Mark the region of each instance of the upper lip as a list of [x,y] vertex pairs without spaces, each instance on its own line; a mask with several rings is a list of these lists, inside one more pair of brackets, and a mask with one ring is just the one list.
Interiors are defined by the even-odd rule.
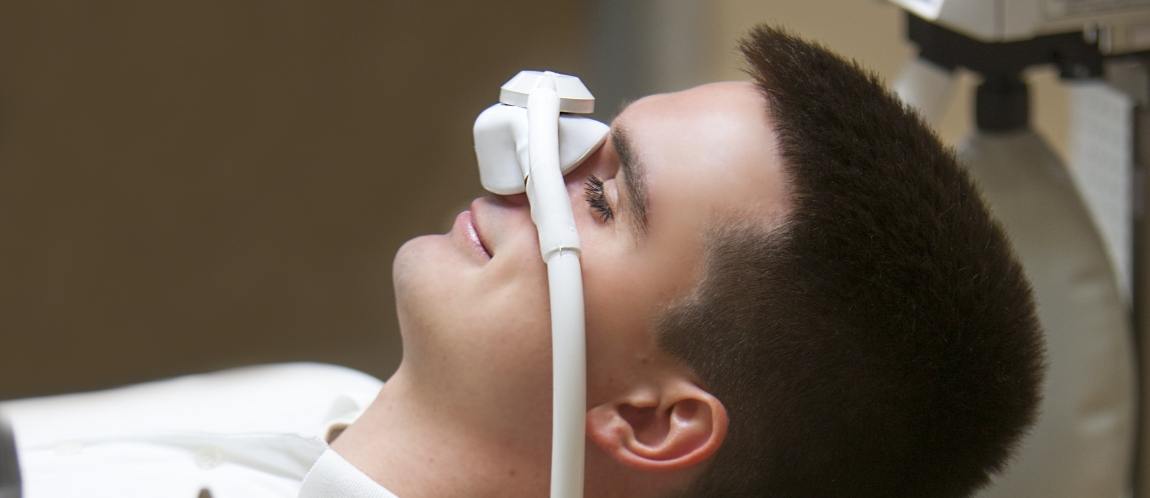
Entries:
[[493,252],[489,243],[485,238],[484,233],[480,226],[479,217],[479,199],[475,199],[469,207],[471,214],[471,222],[479,239],[480,243],[489,256],[493,256]]

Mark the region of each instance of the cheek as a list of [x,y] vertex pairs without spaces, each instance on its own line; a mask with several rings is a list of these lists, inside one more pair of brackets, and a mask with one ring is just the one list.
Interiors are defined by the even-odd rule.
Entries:
[[584,266],[584,291],[586,307],[589,401],[596,402],[606,393],[615,392],[614,386],[627,382],[636,371],[635,367],[649,359],[653,342],[650,333],[650,320],[654,302],[652,291],[652,276],[642,271],[641,261],[637,261],[636,255],[605,251],[611,245],[602,243],[594,250],[588,249]]
[[658,347],[655,331],[659,314],[667,305],[688,291],[697,273],[697,240],[686,235],[670,238],[653,230],[651,236],[637,249],[627,234],[591,231],[584,239],[584,292],[586,305],[588,361],[588,388],[589,402],[596,404],[608,401],[609,396],[631,382],[646,369],[642,365],[659,361],[663,356]]

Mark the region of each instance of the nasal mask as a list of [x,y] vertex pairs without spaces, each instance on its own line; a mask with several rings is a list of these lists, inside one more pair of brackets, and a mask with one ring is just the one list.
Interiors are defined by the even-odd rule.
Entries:
[[584,477],[586,390],[586,355],[584,309],[580,257],[581,247],[563,175],[573,169],[605,140],[609,129],[607,125],[589,118],[572,115],[594,112],[594,97],[577,77],[548,72],[522,71],[501,87],[499,103],[481,112],[474,125],[475,149],[483,187],[494,194],[509,195],[526,192],[532,219],[537,229],[541,255],[547,267],[551,316],[553,372],[553,420],[550,498],[582,498]]

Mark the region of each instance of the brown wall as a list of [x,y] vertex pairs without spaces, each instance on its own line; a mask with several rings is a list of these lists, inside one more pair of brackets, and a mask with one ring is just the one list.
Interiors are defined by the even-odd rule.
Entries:
[[396,248],[413,234],[447,230],[451,216],[479,191],[469,133],[475,114],[496,100],[498,86],[521,67],[542,67],[584,73],[586,8],[578,1],[427,2],[367,1],[318,2],[237,0],[160,2],[37,0],[0,3],[0,399],[92,388],[248,363],[297,360],[334,361],[386,377],[399,361],[389,266]]

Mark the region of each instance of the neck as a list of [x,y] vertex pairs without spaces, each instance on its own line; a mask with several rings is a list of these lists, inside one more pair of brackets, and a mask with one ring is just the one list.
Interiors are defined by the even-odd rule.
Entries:
[[516,437],[501,437],[468,423],[468,417],[457,408],[436,399],[434,392],[411,384],[402,367],[385,386],[365,413],[332,444],[334,450],[373,479],[401,498],[545,496],[548,488],[549,445],[544,445],[541,460],[538,445],[507,444]]

